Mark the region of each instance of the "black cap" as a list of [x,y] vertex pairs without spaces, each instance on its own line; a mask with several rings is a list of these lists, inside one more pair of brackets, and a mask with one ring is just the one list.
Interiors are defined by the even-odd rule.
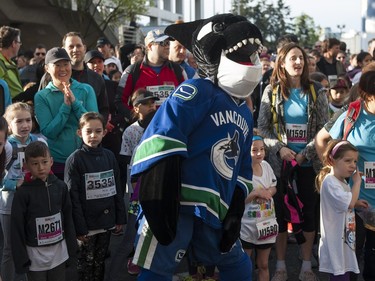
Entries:
[[99,58],[103,60],[103,61],[105,60],[103,54],[97,50],[91,50],[87,52],[86,53],[84,58],[84,62],[87,63],[92,59],[95,58]]
[[96,47],[102,46],[107,44],[111,44],[108,39],[104,37],[101,37],[97,40]]
[[156,100],[161,100],[156,96],[154,96],[152,92],[146,91],[141,93],[140,93],[136,99],[134,100],[133,105],[134,106],[135,106],[146,101],[151,99]]
[[56,47],[55,47],[47,51],[45,58],[45,64],[54,63],[61,60],[66,60],[70,61],[71,60],[68,54],[64,48]]

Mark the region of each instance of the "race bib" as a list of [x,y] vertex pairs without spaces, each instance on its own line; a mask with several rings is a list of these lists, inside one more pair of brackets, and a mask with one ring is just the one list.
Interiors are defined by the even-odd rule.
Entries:
[[288,143],[299,143],[299,144],[303,143],[307,143],[307,124],[293,124],[287,123],[286,125],[286,129],[287,139]]
[[353,210],[349,210],[346,214],[345,228],[344,232],[345,230],[344,236],[345,234],[345,242],[349,247],[350,249],[355,250],[356,243],[355,236],[355,230],[356,226],[355,221],[355,215]]
[[375,187],[375,162],[364,162],[364,172],[365,180],[364,178],[365,188],[371,189],[374,189]]
[[110,197],[116,195],[116,185],[113,170],[106,171],[94,173],[85,173],[85,179],[86,199],[88,200],[104,198]]
[[276,219],[277,218],[272,218],[261,222],[259,222],[256,224],[258,235],[258,240],[263,240],[268,239],[277,235],[278,233],[278,225]]
[[159,106],[168,98],[171,93],[175,88],[175,86],[173,85],[161,85],[157,86],[150,86],[146,87],[147,90],[153,93],[153,95],[159,98],[160,100],[155,101],[156,105]]
[[62,227],[61,214],[60,212],[56,214],[51,216],[39,218],[36,218],[36,224],[37,236],[38,246],[53,244],[62,240],[63,240],[63,234]]

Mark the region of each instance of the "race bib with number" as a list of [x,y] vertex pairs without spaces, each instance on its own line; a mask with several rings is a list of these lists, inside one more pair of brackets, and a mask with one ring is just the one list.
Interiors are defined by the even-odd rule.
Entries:
[[355,234],[356,225],[355,222],[355,214],[353,210],[349,210],[346,214],[345,223],[345,242],[349,247],[350,249],[355,250],[356,243]]
[[147,86],[146,89],[151,92],[154,93],[152,94],[160,99],[156,101],[155,102],[158,107],[159,106],[168,98],[170,94],[175,88],[175,86],[173,85],[160,85],[156,86]]
[[365,188],[372,189],[374,189],[375,187],[375,162],[364,162],[364,174],[365,178],[364,182],[365,184]]
[[116,195],[116,185],[114,177],[114,173],[112,169],[107,171],[100,172],[94,173],[85,173],[85,179],[86,199],[88,200],[104,198],[110,197]]
[[47,245],[56,243],[62,240],[63,240],[63,234],[62,227],[61,214],[60,212],[56,214],[51,216],[39,218],[36,218],[37,241],[39,246]]
[[261,222],[259,222],[256,224],[258,235],[258,240],[263,240],[268,239],[277,235],[278,233],[278,224],[276,220],[276,218],[272,218]]
[[287,139],[288,143],[307,143],[307,124],[293,124],[287,123],[286,126]]

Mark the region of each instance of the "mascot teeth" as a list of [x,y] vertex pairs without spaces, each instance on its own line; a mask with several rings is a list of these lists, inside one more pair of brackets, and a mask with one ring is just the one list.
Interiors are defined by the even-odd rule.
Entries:
[[257,38],[256,37],[255,42],[256,44],[261,45],[261,41]]
[[239,47],[236,45],[232,47],[234,48],[233,49],[236,51],[237,51]]
[[251,44],[254,44],[254,38],[250,38],[248,39]]
[[240,49],[243,45],[242,42],[237,43],[237,45]]
[[235,49],[231,48],[229,49],[229,53],[232,53],[234,50]]
[[247,45],[247,41],[248,42],[245,38],[243,41],[242,39],[242,43],[245,45]]
[[225,53],[226,56],[229,52],[228,50],[225,50],[224,54]]

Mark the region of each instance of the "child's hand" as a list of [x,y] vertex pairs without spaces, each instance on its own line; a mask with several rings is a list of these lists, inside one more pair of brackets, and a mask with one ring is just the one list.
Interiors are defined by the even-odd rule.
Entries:
[[80,235],[82,236],[77,236],[77,239],[80,241],[84,242],[88,242],[89,241],[89,237],[86,236],[88,235]]
[[271,193],[268,189],[263,189],[263,188],[258,190],[257,199],[271,200],[270,199],[272,198],[272,194]]
[[352,176],[353,184],[360,183],[361,183],[363,173],[358,170],[358,166],[355,172],[354,172]]
[[118,233],[122,231],[123,227],[123,225],[115,225],[115,232]]

